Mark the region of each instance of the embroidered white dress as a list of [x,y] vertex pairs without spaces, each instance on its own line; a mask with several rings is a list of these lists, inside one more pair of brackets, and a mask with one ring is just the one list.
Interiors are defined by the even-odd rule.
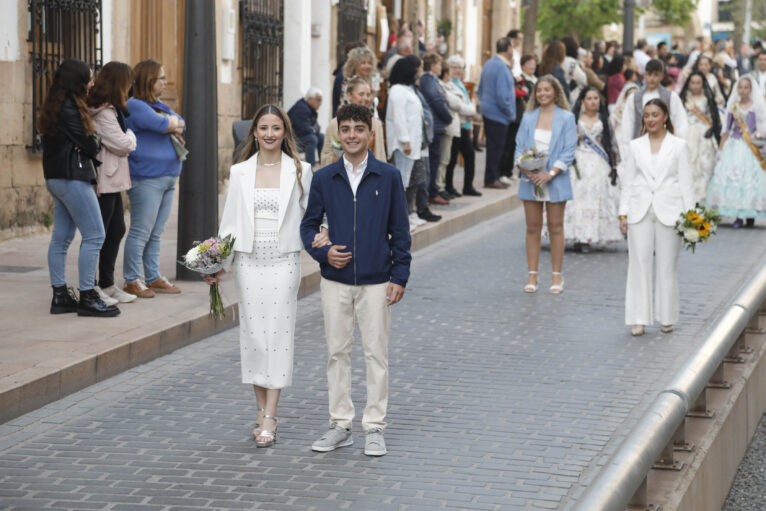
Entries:
[[283,254],[278,250],[278,235],[279,189],[256,188],[254,196],[255,226],[253,249],[250,253],[236,252],[233,267],[239,291],[240,345],[242,382],[272,389],[280,389],[290,385],[292,380],[294,327],[297,310],[297,297],[301,273],[299,252]]
[[608,162],[595,151],[582,137],[586,135],[603,150],[603,123],[599,120],[591,128],[581,119],[578,123],[578,130],[581,139],[576,150],[575,159],[580,175],[579,180],[572,166],[570,170],[574,199],[567,204],[565,211],[564,230],[565,238],[569,241],[579,243],[606,243],[620,241],[624,238],[619,230],[618,213],[620,194],[619,186],[612,186],[609,177],[611,168]]
[[702,115],[710,119],[710,112],[706,97],[702,96],[695,97],[690,94],[685,105],[689,126],[687,137],[690,165],[692,170],[694,182],[695,201],[703,203],[705,199],[708,185],[716,162],[716,149],[714,137],[704,138],[710,127],[693,113],[695,106]]

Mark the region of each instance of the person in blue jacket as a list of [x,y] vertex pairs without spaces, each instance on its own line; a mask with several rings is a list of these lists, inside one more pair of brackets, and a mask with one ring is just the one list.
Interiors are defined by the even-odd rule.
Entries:
[[137,142],[136,150],[130,153],[128,161],[132,186],[128,191],[130,203],[130,225],[124,247],[124,261],[123,270],[125,281],[124,291],[142,298],[152,298],[157,293],[179,294],[181,290],[160,273],[160,238],[171,212],[176,184],[182,168],[182,160],[186,155],[183,137],[185,123],[182,118],[159,99],[167,83],[164,69],[160,63],[152,60],[145,60],[136,65],[134,72],[133,97],[126,102],[129,114],[126,120],[127,127],[135,133]]
[[[365,455],[376,456],[387,454],[383,435],[388,398],[388,348],[391,320],[390,307],[403,297],[410,272],[411,256],[408,211],[401,174],[395,167],[376,159],[368,147],[372,123],[371,111],[365,106],[349,104],[340,107],[337,112],[338,134],[344,153],[341,159],[317,171],[312,178],[307,207],[301,225],[301,235],[304,246],[311,256],[320,263],[321,277],[320,286],[328,352],[327,370],[330,418],[330,429],[311,446],[314,451],[325,452],[353,444],[351,430],[354,408],[350,395],[351,368],[350,357],[353,340],[354,318],[358,319],[366,361],[367,401],[361,425],[366,434]],[[326,214],[331,245],[322,246],[314,241]]]
[[[552,263],[552,282],[550,292],[556,294],[563,292],[564,281],[562,271],[564,248],[564,216],[566,201],[573,199],[572,187],[568,170],[574,159],[578,138],[574,116],[569,110],[569,103],[559,82],[554,76],[549,74],[541,77],[536,84],[517,133],[515,159],[522,173],[517,197],[523,201],[526,220],[526,245],[528,268],[528,282],[524,288],[525,292],[534,293],[538,288],[538,268],[541,244],[541,234],[543,222],[543,209],[547,210],[547,225],[550,238],[550,247]],[[544,167],[534,170],[526,170],[522,156],[532,149],[547,154]]]
[[509,126],[516,119],[515,90],[514,81],[511,71],[513,63],[513,47],[510,37],[501,37],[496,44],[497,54],[486,62],[482,70],[479,84],[478,93],[486,137],[487,150],[484,182],[486,188],[504,189],[509,186],[500,181],[499,165],[501,160]]
[[427,53],[423,58],[423,73],[420,79],[419,89],[427,102],[433,117],[433,131],[434,135],[428,149],[429,161],[428,198],[430,203],[445,205],[449,204],[449,200],[439,195],[439,190],[436,182],[441,154],[441,144],[442,136],[446,131],[447,126],[452,122],[452,115],[439,82],[442,66],[442,59],[436,52]]

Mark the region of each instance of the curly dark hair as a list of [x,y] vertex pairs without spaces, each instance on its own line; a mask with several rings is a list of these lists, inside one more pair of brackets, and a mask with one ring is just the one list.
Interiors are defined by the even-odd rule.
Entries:
[[348,104],[340,107],[337,112],[336,117],[339,130],[341,122],[346,121],[355,121],[364,123],[372,130],[372,116],[369,109],[360,105]]
[[42,107],[38,121],[38,130],[45,135],[53,135],[57,133],[59,116],[64,101],[68,98],[74,101],[78,108],[82,121],[84,130],[87,135],[92,135],[94,131],[93,123],[88,111],[86,100],[88,85],[91,80],[91,68],[87,63],[74,59],[69,59],[62,62],[54,74],[52,82]]

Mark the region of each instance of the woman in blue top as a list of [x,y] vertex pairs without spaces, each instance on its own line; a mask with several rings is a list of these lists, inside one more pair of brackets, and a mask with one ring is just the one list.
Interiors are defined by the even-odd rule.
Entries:
[[[132,186],[129,191],[131,222],[124,249],[124,265],[125,291],[143,298],[152,298],[155,292],[180,294],[180,290],[160,274],[159,262],[160,252],[160,238],[171,211],[177,179],[181,172],[182,159],[186,153],[182,136],[185,128],[184,120],[158,99],[166,85],[165,72],[160,63],[152,60],[145,60],[136,65],[134,73],[133,97],[127,101],[128,112],[127,125],[136,135],[137,147],[129,156],[129,163]],[[145,279],[142,281],[142,265]]]
[[544,167],[538,171],[529,171],[522,168],[522,178],[519,186],[518,197],[523,200],[526,219],[526,244],[528,267],[528,282],[523,291],[532,293],[538,290],[538,270],[544,205],[547,211],[547,221],[550,238],[553,276],[550,292],[556,294],[563,292],[564,279],[561,272],[564,252],[564,239],[563,224],[566,201],[573,198],[572,189],[568,170],[573,161],[577,144],[577,132],[576,125],[563,89],[556,78],[551,75],[545,75],[538,80],[517,134],[515,158],[517,163],[523,154],[531,148],[547,153],[547,161]]

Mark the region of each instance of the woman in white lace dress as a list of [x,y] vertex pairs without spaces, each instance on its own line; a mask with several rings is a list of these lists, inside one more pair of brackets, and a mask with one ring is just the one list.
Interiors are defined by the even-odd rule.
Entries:
[[607,109],[596,87],[589,86],[582,90],[573,110],[577,121],[578,137],[578,145],[575,153],[574,172],[570,172],[574,198],[566,209],[564,228],[567,240],[574,243],[577,248],[584,252],[588,251],[590,244],[604,244],[624,239],[615,221],[618,211],[620,193],[617,183],[616,158],[616,148],[608,117]]
[[694,180],[694,186],[695,202],[704,203],[708,186],[716,161],[716,148],[721,136],[721,122],[715,96],[702,72],[693,70],[684,85],[680,97],[687,112],[689,127],[687,134],[687,141],[689,153],[689,158]]
[[220,236],[231,235],[235,236],[234,257],[228,262],[238,286],[239,304],[241,375],[243,383],[253,385],[258,409],[254,434],[257,447],[270,447],[277,439],[277,408],[281,390],[291,384],[293,364],[293,338],[301,273],[300,252],[303,247],[299,231],[300,222],[307,203],[312,174],[310,165],[298,159],[291,126],[286,113],[277,105],[265,105],[256,112],[240,162],[231,167],[229,186],[219,231]]

